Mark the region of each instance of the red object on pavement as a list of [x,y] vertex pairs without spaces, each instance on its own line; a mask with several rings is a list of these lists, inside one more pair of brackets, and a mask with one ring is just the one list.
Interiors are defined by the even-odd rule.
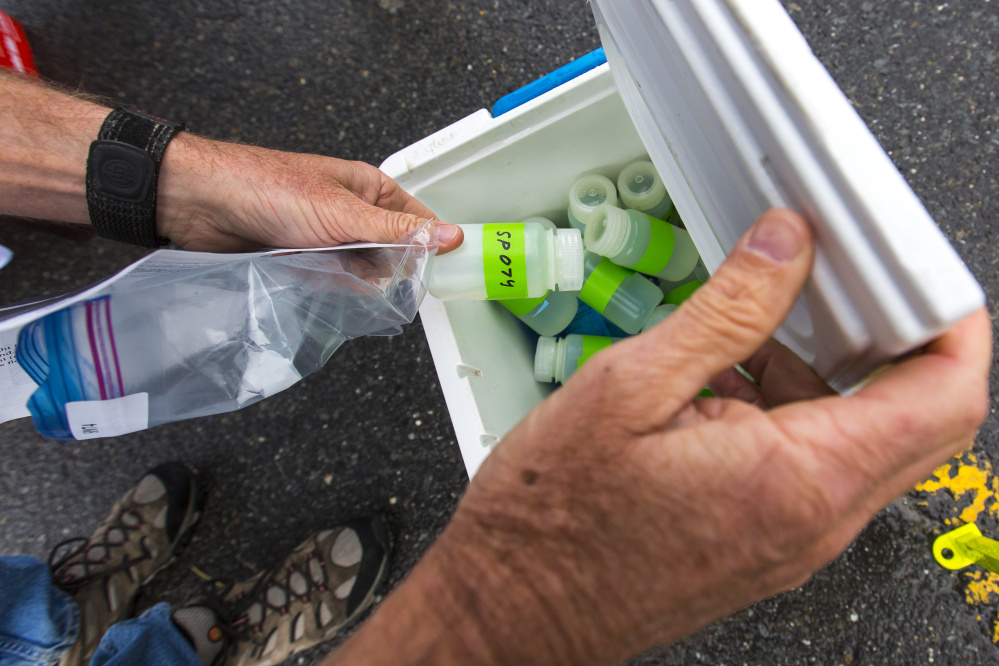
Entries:
[[4,12],[0,11],[0,67],[11,68],[21,73],[38,76],[37,70],[23,28],[19,23]]

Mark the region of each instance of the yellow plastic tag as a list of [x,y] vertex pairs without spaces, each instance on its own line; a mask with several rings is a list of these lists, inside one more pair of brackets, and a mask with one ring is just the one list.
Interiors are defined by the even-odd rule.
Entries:
[[933,546],[934,557],[940,565],[952,570],[957,570],[976,563],[994,573],[999,573],[999,542],[982,536],[978,527],[974,523],[970,523],[942,535],[935,540]]

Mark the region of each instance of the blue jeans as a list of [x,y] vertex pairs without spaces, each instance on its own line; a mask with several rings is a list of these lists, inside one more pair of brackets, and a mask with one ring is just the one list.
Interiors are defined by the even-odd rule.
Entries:
[[[33,557],[0,557],[0,666],[36,666],[56,663],[64,652],[75,642],[79,629],[79,611],[75,601],[51,584],[49,567]],[[91,661],[90,666],[124,666],[138,664],[149,666],[202,666],[191,645],[170,620],[170,606],[161,602],[139,617],[114,624],[103,637]]]

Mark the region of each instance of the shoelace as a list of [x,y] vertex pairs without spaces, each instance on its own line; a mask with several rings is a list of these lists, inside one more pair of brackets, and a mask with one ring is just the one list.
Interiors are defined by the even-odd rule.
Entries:
[[[309,571],[301,571],[294,565],[287,565],[287,575],[282,583],[276,579],[283,568],[279,565],[268,571],[258,579],[248,591],[239,594],[229,602],[224,600],[236,584],[231,583],[218,590],[219,580],[208,581],[197,604],[207,607],[214,612],[225,641],[221,652],[228,650],[235,654],[239,642],[252,642],[258,649],[262,649],[267,637],[260,634],[268,607],[282,614],[287,614],[287,603],[296,598],[308,603],[312,589],[326,591],[325,561],[320,558],[319,563],[323,582],[316,582]],[[306,591],[296,595],[291,588],[290,581],[295,572],[301,573],[306,583]],[[286,605],[282,607],[271,605],[266,594],[276,587],[285,595]],[[259,624],[249,624],[249,611],[258,602],[262,609]],[[306,554],[306,566],[316,555],[314,550]]]
[[[129,541],[129,532],[138,531],[145,525],[141,516],[129,508],[116,515],[113,524],[102,534],[102,540],[94,543],[84,537],[74,537],[63,541],[55,545],[50,552],[48,562],[53,584],[60,589],[68,593],[74,592],[93,581],[124,571],[139,563],[152,557],[140,540],[139,544],[143,552],[138,558],[130,558],[125,556],[119,564],[103,569],[97,568],[115,559],[111,556],[112,548],[123,548]],[[81,576],[71,576],[62,571],[66,568],[78,564],[82,565],[87,573]],[[89,560],[87,555],[95,547],[103,547],[106,551],[104,557],[96,561]],[[108,536],[116,530],[120,530],[124,537],[119,541],[109,541]],[[135,519],[135,525],[129,525],[123,522],[124,515],[132,515]],[[72,544],[78,544],[60,557],[56,557],[59,551]],[[74,560],[82,554],[82,559]],[[98,569],[92,572],[92,568]]]

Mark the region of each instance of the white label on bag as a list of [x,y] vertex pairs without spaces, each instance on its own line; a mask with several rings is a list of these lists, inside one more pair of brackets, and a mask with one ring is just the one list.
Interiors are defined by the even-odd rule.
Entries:
[[84,440],[126,434],[148,428],[148,393],[143,392],[109,400],[103,400],[68,402],[65,406],[66,415],[71,432],[76,440]]
[[30,397],[38,387],[21,367],[17,361],[15,350],[17,338],[17,333],[0,333],[0,423],[31,415],[26,405]]

